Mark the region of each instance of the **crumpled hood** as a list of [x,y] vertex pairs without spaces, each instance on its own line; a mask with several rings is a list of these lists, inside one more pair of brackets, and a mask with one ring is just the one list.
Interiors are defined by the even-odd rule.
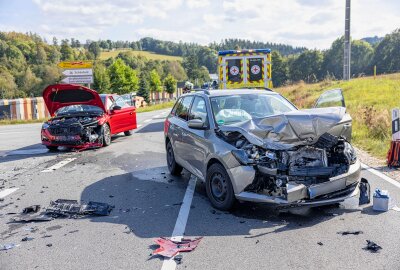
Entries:
[[97,106],[98,107],[105,111],[104,105],[99,95],[96,91],[86,87],[80,85],[68,84],[56,84],[50,85],[43,91],[43,98],[47,108],[52,117],[54,115],[55,111],[63,107],[71,105],[81,104]]
[[289,149],[296,146],[303,145],[311,145],[315,143],[322,134],[328,132],[342,120],[347,110],[342,107],[331,107],[329,108],[320,108],[294,111],[283,114],[270,116],[265,118],[254,118],[250,120],[233,125],[220,126],[221,132],[240,132],[251,143],[268,149],[279,150]]

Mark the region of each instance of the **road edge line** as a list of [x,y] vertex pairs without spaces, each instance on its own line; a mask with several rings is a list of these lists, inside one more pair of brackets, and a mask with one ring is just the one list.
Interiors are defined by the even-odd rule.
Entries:
[[397,181],[382,173],[378,171],[363,163],[361,163],[361,167],[365,169],[375,175],[390,183],[398,188],[400,188],[400,182]]
[[[175,225],[171,238],[173,240],[181,240],[184,234],[189,214],[191,207],[192,200],[193,198],[196,185],[197,177],[192,175],[187,186],[186,190],[178,216]],[[164,259],[161,270],[176,270],[176,263],[173,257],[166,259]]]

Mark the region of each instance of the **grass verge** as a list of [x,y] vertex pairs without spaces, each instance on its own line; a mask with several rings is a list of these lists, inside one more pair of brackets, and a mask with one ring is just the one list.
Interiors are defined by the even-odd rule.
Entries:
[[100,55],[100,60],[106,60],[111,57],[115,57],[121,52],[131,52],[131,53],[136,56],[140,56],[139,55],[151,60],[159,60],[178,61],[182,61],[182,57],[158,54],[153,52],[145,51],[138,51],[127,49],[118,49],[120,50],[108,51],[102,51]]
[[147,112],[164,109],[171,108],[172,108],[175,103],[175,101],[172,101],[168,102],[152,105],[144,107],[137,108],[137,113]]
[[24,120],[6,119],[2,119],[4,120],[0,120],[0,126],[3,125],[7,125],[24,124],[38,123],[42,123],[47,119],[42,119]]
[[370,77],[357,78],[347,82],[341,81],[324,81],[319,83],[311,84],[300,83],[288,86],[278,88],[274,89],[290,100],[300,108],[310,108],[315,102],[322,92],[329,89],[342,88],[347,108],[353,119],[353,135],[352,142],[357,146],[378,158],[385,158],[391,141],[391,109],[400,106],[400,72],[399,74],[381,75],[376,78]]

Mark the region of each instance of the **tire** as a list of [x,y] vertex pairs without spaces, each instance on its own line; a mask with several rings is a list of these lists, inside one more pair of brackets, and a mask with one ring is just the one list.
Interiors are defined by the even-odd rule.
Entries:
[[104,124],[102,127],[101,137],[100,139],[100,143],[101,143],[103,147],[109,146],[111,143],[111,133],[110,128],[108,124]]
[[166,149],[167,153],[167,164],[171,175],[178,176],[180,175],[183,169],[183,167],[176,163],[172,146],[171,142],[168,142]]
[[131,136],[133,134],[132,131],[133,130],[129,130],[124,132],[125,136]]
[[50,151],[57,151],[58,150],[58,146],[46,146],[46,148]]
[[233,189],[231,181],[224,167],[220,163],[216,163],[211,165],[207,171],[206,182],[206,192],[214,208],[225,211],[232,209],[233,206],[236,200]]

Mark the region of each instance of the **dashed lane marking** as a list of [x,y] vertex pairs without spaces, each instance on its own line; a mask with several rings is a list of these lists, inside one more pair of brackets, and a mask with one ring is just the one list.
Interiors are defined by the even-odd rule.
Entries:
[[152,121],[152,119],[147,119],[142,122],[146,123]]
[[9,195],[18,190],[18,188],[11,188],[7,189],[0,191],[0,199],[1,199]]
[[58,169],[75,160],[77,158],[67,158],[54,165],[46,169],[41,171],[42,172],[52,172]]
[[362,168],[363,168],[375,175],[384,180],[392,184],[398,188],[400,188],[400,182],[397,181],[378,171],[372,168],[365,164],[361,163]]
[[[184,234],[188,218],[193,197],[196,185],[197,178],[192,175],[189,181],[183,200],[175,225],[171,238],[174,241],[180,241]],[[161,270],[176,270],[176,263],[173,257],[168,259],[164,259],[163,264]]]

